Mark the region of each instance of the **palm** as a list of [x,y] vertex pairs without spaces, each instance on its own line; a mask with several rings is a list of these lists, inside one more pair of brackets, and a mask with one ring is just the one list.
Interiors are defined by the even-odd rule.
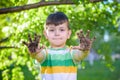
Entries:
[[95,37],[92,39],[91,40],[89,36],[90,32],[89,29],[86,34],[87,35],[84,35],[82,30],[81,29],[79,33],[77,33],[78,38],[80,42],[80,45],[78,46],[74,46],[73,48],[81,50],[85,51],[83,50],[90,50],[93,40],[94,42]]
[[28,36],[29,42],[27,42],[23,41],[23,45],[24,43],[28,48],[30,53],[36,53],[39,46],[39,41],[41,37],[40,35],[35,34],[34,39],[33,41],[31,37],[28,33]]

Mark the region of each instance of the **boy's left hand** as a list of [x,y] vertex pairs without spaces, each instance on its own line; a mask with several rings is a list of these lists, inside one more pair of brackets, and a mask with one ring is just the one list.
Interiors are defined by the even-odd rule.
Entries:
[[87,35],[84,35],[82,30],[81,29],[79,33],[77,33],[78,38],[80,41],[80,42],[79,46],[73,46],[73,49],[78,49],[83,51],[87,51],[90,50],[91,47],[93,42],[95,39],[95,37],[91,39],[90,38],[89,33],[90,35],[90,31],[88,30],[86,34]]

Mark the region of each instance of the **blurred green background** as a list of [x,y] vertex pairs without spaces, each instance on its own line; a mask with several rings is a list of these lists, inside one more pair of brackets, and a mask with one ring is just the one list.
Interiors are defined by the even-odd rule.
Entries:
[[90,66],[88,62],[84,62],[86,63],[86,65],[84,69],[79,69],[78,72],[78,80],[119,80],[120,78],[120,67],[119,69],[120,65],[120,60],[116,60],[113,64],[114,68],[114,70],[112,71],[109,69],[104,65],[103,66],[103,62],[97,61],[95,61],[93,66]]
[[[28,41],[27,36],[29,34],[33,35],[34,37],[34,33],[40,34],[42,37],[40,44],[40,45],[44,44],[48,46],[49,45],[47,41],[43,35],[43,26],[47,16],[51,13],[53,12],[60,11],[64,12],[68,17],[70,22],[70,26],[72,31],[72,35],[70,39],[68,40],[67,45],[78,45],[79,43],[77,39],[76,32],[78,32],[81,28],[85,32],[89,29],[91,32],[90,37],[96,36],[96,39],[93,44],[92,49],[89,56],[84,60],[80,63],[78,71],[78,80],[120,80],[120,68],[119,70],[120,64],[120,4],[119,0],[108,0],[97,2],[89,2],[95,0],[71,0],[76,4],[72,4],[66,5],[68,4],[54,5],[47,5],[43,7],[39,7],[27,10],[23,10],[18,12],[8,13],[1,14],[1,10],[5,10],[5,8],[20,6],[31,4],[38,3],[41,1],[39,0],[0,0],[0,80],[39,80],[37,75],[39,73],[37,69],[33,63],[31,57],[29,57],[28,51],[26,47],[22,43],[22,41]],[[53,0],[45,0],[47,1],[43,3],[46,3],[50,1],[55,1]],[[58,3],[60,3],[65,0],[62,0]]]

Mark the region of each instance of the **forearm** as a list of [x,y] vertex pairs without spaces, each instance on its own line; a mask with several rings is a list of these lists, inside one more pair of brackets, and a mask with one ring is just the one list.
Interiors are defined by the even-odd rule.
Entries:
[[39,54],[35,54],[37,55],[33,58],[35,59],[39,62],[41,63],[45,58],[45,55],[41,53],[37,53]]
[[[86,51],[82,51],[82,54],[77,58],[81,60],[88,56],[89,52],[88,50]],[[80,54],[79,52],[78,54]]]
[[86,57],[87,57],[89,53],[88,49],[87,51],[76,51],[78,52],[74,54],[74,60],[78,62],[82,60]]
[[46,50],[44,49],[42,50],[41,50],[36,53],[32,53],[31,56],[32,58],[37,60],[38,62],[42,63],[46,58]]

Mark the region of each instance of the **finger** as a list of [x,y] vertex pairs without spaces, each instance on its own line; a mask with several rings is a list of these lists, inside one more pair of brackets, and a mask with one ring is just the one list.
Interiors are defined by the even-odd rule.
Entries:
[[37,34],[35,32],[34,37],[34,41],[38,40],[37,39]]
[[79,49],[81,47],[79,46],[72,46],[72,49]]
[[86,38],[89,38],[90,30],[87,30]]
[[27,46],[28,46],[28,43],[24,41],[22,43]]
[[80,33],[77,33],[77,36],[79,40],[80,38]]
[[79,49],[80,50],[85,49],[87,45],[87,41],[85,40],[88,39],[84,36],[83,31],[84,30],[80,30],[79,37],[80,35],[79,39],[80,37],[80,45],[81,45]]
[[45,49],[47,47],[44,45],[42,45],[42,48]]
[[42,47],[38,46],[37,50],[36,48],[36,53],[39,53],[41,50],[45,49],[45,46],[40,46]]
[[80,43],[85,44],[86,44],[86,39],[83,35],[80,39]]
[[80,34],[80,37],[84,37],[83,30],[81,28],[80,32],[79,36]]
[[39,35],[37,35],[36,42],[39,43],[41,36]]
[[28,38],[30,42],[32,42],[32,38],[31,38],[30,34],[28,34]]
[[79,43],[81,43],[80,33],[77,33],[77,38],[78,36]]
[[85,46],[86,48],[89,47],[90,43],[90,39],[89,34],[90,36],[90,30],[87,30],[86,36],[84,42],[85,40]]
[[80,41],[81,44],[82,41],[82,37],[81,33],[83,33],[83,31],[81,29],[77,34],[77,36]]
[[82,41],[84,41],[84,37],[85,39],[83,32],[83,30],[80,30],[80,34],[79,34],[81,42]]
[[95,41],[96,37],[93,37],[91,40],[91,42]]

